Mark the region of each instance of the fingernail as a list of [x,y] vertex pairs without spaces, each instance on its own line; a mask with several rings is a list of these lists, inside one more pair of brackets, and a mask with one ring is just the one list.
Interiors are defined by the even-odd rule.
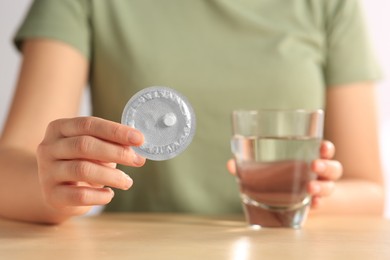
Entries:
[[111,195],[111,198],[113,198],[115,194],[113,190],[111,188],[107,187],[107,188],[109,191]]
[[143,142],[143,138],[142,134],[138,133],[140,132],[133,131],[131,133],[130,131],[129,138],[130,142],[134,144],[141,144]]
[[142,165],[144,162],[144,158],[138,155],[139,154],[134,154],[133,161],[134,163],[138,165]]
[[123,188],[128,189],[132,186],[133,182],[133,181],[130,176],[124,173],[123,173],[126,179],[126,182],[124,186],[126,186]]

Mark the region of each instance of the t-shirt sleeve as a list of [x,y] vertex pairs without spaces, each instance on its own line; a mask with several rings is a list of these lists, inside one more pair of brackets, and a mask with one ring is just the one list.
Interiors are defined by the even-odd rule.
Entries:
[[370,43],[362,11],[359,0],[327,0],[328,5],[327,12],[326,27],[327,39],[326,62],[324,70],[325,79],[327,86],[332,86],[351,83],[373,81],[380,79],[381,75],[379,67],[375,59]]
[[34,38],[42,38],[56,40],[63,42],[70,45],[82,53],[88,60],[90,56],[90,38],[89,7],[87,1],[79,0],[35,0],[32,4],[24,20],[16,33],[14,40],[16,47],[20,50],[24,40]]

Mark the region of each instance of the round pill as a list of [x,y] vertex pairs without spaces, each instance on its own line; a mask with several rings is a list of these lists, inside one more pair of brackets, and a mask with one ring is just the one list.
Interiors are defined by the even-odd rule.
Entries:
[[176,120],[176,117],[174,113],[169,113],[164,116],[164,121],[163,121],[166,126],[173,126],[176,122],[177,118]]

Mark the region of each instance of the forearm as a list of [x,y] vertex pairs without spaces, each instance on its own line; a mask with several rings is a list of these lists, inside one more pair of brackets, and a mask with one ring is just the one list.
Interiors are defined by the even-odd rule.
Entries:
[[371,215],[382,216],[384,209],[384,202],[385,198],[383,186],[377,183],[363,180],[356,180],[342,179],[336,183],[335,189],[331,196],[321,199],[321,203],[318,208],[312,210],[311,214],[315,215],[320,214],[332,214],[343,215],[347,214],[356,215]]
[[45,203],[38,180],[36,159],[34,154],[20,149],[16,149],[1,147],[0,148],[0,216],[16,220],[41,223],[59,223],[69,218],[71,216],[66,216],[51,208]]

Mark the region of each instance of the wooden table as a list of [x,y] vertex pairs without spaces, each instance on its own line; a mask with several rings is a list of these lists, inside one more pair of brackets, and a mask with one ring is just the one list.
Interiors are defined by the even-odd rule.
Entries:
[[383,259],[390,259],[390,221],[378,218],[344,217],[311,217],[302,230],[285,229],[270,229],[252,230],[247,227],[241,217],[220,218],[183,215],[155,214],[104,214],[100,216],[76,218],[58,226],[48,226],[14,222],[0,219],[0,260],[27,259],[95,259],[199,259],[203,260],[218,259],[322,259],[330,260],[337,259],[349,260],[366,259],[370,260]]

